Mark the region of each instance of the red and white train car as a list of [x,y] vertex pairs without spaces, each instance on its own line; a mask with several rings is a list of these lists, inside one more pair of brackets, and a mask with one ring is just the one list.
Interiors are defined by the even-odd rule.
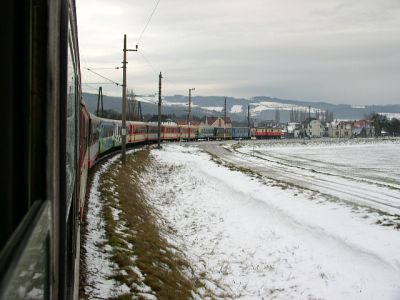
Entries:
[[127,142],[130,143],[139,143],[147,141],[147,123],[143,122],[129,122],[127,123],[128,133]]
[[161,138],[164,140],[179,140],[179,129],[178,125],[170,124],[163,124],[161,128]]
[[198,128],[199,127],[191,125],[189,128],[189,125],[179,125],[179,139],[182,140],[195,139],[197,136],[197,132]]
[[282,136],[282,130],[281,128],[267,127],[257,127],[259,128],[254,128],[254,136],[258,139],[280,139]]

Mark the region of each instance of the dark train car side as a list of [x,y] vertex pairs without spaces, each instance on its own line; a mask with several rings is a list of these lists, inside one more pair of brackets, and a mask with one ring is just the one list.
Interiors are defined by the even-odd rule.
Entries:
[[5,131],[0,158],[0,163],[6,176],[0,183],[1,204],[0,213],[1,226],[0,251],[0,299],[28,299],[32,297],[46,299],[69,299],[74,297],[74,292],[79,244],[79,179],[80,175],[79,160],[80,100],[81,99],[79,53],[76,23],[75,4],[73,0],[4,0],[2,4],[2,21],[5,25],[2,47],[4,51],[2,67],[5,78],[2,82],[3,114],[0,125]]

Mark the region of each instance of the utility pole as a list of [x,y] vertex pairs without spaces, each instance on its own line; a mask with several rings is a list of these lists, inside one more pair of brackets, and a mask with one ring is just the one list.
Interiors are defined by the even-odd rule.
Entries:
[[[100,85],[98,95],[97,107],[96,114],[98,117],[103,117],[103,97],[102,88]],[[101,115],[99,112],[99,108],[101,102]]]
[[196,89],[194,88],[190,88],[189,91],[189,103],[188,120],[188,141],[190,141],[191,124],[191,91],[193,91]]
[[248,121],[248,126],[250,129],[250,105],[248,105],[248,117],[247,115]]
[[127,104],[126,89],[127,85],[126,84],[126,71],[127,67],[126,54],[127,51],[136,51],[138,50],[138,46],[136,44],[136,49],[126,49],[126,33],[124,36],[123,61],[123,63],[122,61],[123,67],[123,83],[122,88],[123,86],[122,95],[122,155],[121,159],[124,164],[126,160],[126,108]]
[[138,105],[138,120],[142,122],[143,122],[142,110],[141,106],[141,102],[139,100]]
[[225,96],[224,107],[224,139],[226,139],[226,119],[227,113],[226,108],[227,110],[226,103],[227,105],[226,101],[226,97]]
[[161,144],[161,104],[162,98],[161,93],[162,81],[161,83],[162,77],[162,75],[160,71],[159,78],[159,89],[158,96],[159,94],[158,111],[158,149],[162,148],[161,147],[160,142]]

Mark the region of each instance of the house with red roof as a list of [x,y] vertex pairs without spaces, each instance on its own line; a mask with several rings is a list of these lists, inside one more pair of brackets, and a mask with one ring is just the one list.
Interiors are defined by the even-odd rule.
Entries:
[[201,127],[223,128],[231,128],[232,126],[231,120],[230,117],[227,117],[226,120],[226,124],[225,122],[225,118],[221,117],[205,117],[205,120],[201,121],[199,125]]
[[[181,126],[184,125],[188,125],[188,121],[186,120],[180,120],[176,122],[177,124]],[[195,120],[191,120],[191,123],[190,121],[191,126],[198,126],[200,125],[200,121]]]
[[352,135],[355,137],[373,137],[375,134],[375,129],[373,125],[372,121],[368,120],[357,120],[359,121],[354,121],[352,125]]

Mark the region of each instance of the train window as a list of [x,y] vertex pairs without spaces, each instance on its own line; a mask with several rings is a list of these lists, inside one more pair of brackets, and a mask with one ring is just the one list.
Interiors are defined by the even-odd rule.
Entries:
[[73,53],[71,40],[69,42],[68,60],[67,99],[66,132],[66,188],[67,212],[71,203],[74,190],[76,153],[77,123],[76,117],[77,117],[76,109],[77,105],[76,84],[76,64]]
[[[49,299],[49,284],[50,280],[49,263],[51,257],[49,249],[49,237],[51,229],[51,204],[42,200],[46,198],[46,177],[48,173],[46,155],[46,126],[48,122],[46,111],[46,75],[47,59],[46,54],[47,46],[47,1],[25,1],[22,6],[14,1],[6,1],[1,9],[6,17],[2,19],[7,25],[2,36],[2,47],[5,51],[2,64],[4,88],[2,92],[2,109],[3,115],[0,121],[0,127],[5,129],[2,139],[2,147],[0,159],[4,175],[0,183],[1,200],[0,205],[0,299]],[[21,127],[24,135],[21,139]]]
[[[0,299],[49,299],[50,292],[49,288],[50,284],[50,266],[47,258],[50,257],[51,206],[49,201],[44,202],[36,201],[33,205],[31,211],[24,220],[24,225],[28,225],[24,233],[20,233],[25,244],[20,249],[19,258],[12,267],[8,269],[6,276],[9,282],[4,282],[0,289]],[[16,249],[11,250],[16,251]]]

